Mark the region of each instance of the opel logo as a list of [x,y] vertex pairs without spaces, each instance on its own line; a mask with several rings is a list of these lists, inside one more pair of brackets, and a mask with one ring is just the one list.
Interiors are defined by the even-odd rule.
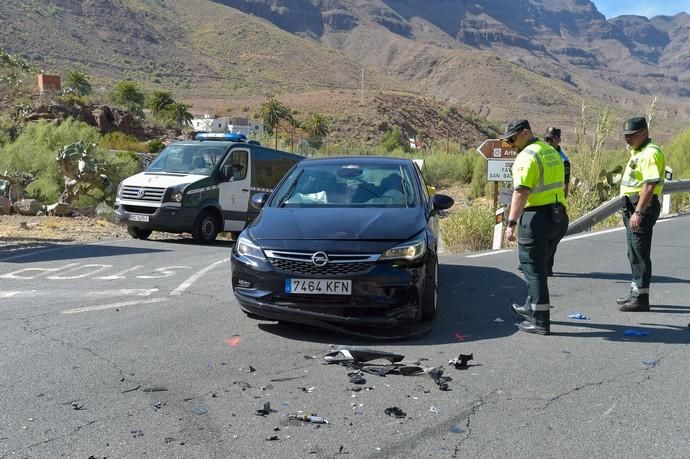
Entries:
[[322,252],[317,252],[312,255],[311,259],[314,265],[318,267],[322,267],[326,265],[328,262],[328,257],[326,253]]
[[145,190],[143,189],[139,189],[137,193],[137,197],[139,198],[143,198],[145,195]]

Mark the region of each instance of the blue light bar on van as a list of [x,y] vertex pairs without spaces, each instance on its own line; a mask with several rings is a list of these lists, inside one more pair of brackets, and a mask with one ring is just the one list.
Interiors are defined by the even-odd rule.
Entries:
[[248,139],[244,134],[238,133],[198,133],[196,136],[196,140],[218,140],[238,142],[244,142]]

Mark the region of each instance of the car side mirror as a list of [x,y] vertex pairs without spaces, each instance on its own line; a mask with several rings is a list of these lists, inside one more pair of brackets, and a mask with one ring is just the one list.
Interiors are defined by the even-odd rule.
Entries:
[[222,181],[229,181],[232,176],[231,165],[223,165],[221,169],[220,170],[220,177]]
[[251,198],[251,202],[254,207],[258,209],[261,209],[266,203],[268,199],[269,195],[268,193],[256,193],[258,194],[254,194]]
[[440,194],[435,194],[432,199],[433,206],[434,210],[446,210],[454,205],[454,200],[450,197],[446,195]]

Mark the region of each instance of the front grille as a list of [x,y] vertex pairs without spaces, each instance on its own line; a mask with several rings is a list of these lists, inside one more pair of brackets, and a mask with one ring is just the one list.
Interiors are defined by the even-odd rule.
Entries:
[[151,215],[155,213],[158,208],[158,207],[137,206],[127,205],[122,205],[123,209],[128,212],[142,214],[147,214]]
[[324,276],[334,276],[349,275],[365,273],[373,267],[375,261],[379,258],[379,254],[326,254],[328,258],[328,262],[323,266],[317,266],[312,260],[313,252],[289,252],[283,251],[267,250],[266,253],[268,259],[276,270],[286,273],[307,275]]
[[[123,186],[121,190],[121,199],[140,201],[145,202],[162,202],[165,194],[165,188],[153,187],[129,186]],[[139,195],[143,192],[143,195]]]

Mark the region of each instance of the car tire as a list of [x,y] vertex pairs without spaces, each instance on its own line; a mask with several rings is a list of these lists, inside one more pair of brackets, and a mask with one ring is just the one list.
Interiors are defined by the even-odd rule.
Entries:
[[437,311],[438,293],[438,261],[437,257],[433,257],[432,265],[427,272],[421,302],[421,319],[424,321],[433,319],[436,315]]
[[204,210],[198,217],[192,231],[192,237],[196,242],[205,243],[213,242],[216,238],[220,230],[218,219],[214,213],[208,210]]
[[137,228],[133,226],[127,226],[127,231],[130,236],[135,239],[146,239],[152,234],[152,230],[148,229],[143,229]]

